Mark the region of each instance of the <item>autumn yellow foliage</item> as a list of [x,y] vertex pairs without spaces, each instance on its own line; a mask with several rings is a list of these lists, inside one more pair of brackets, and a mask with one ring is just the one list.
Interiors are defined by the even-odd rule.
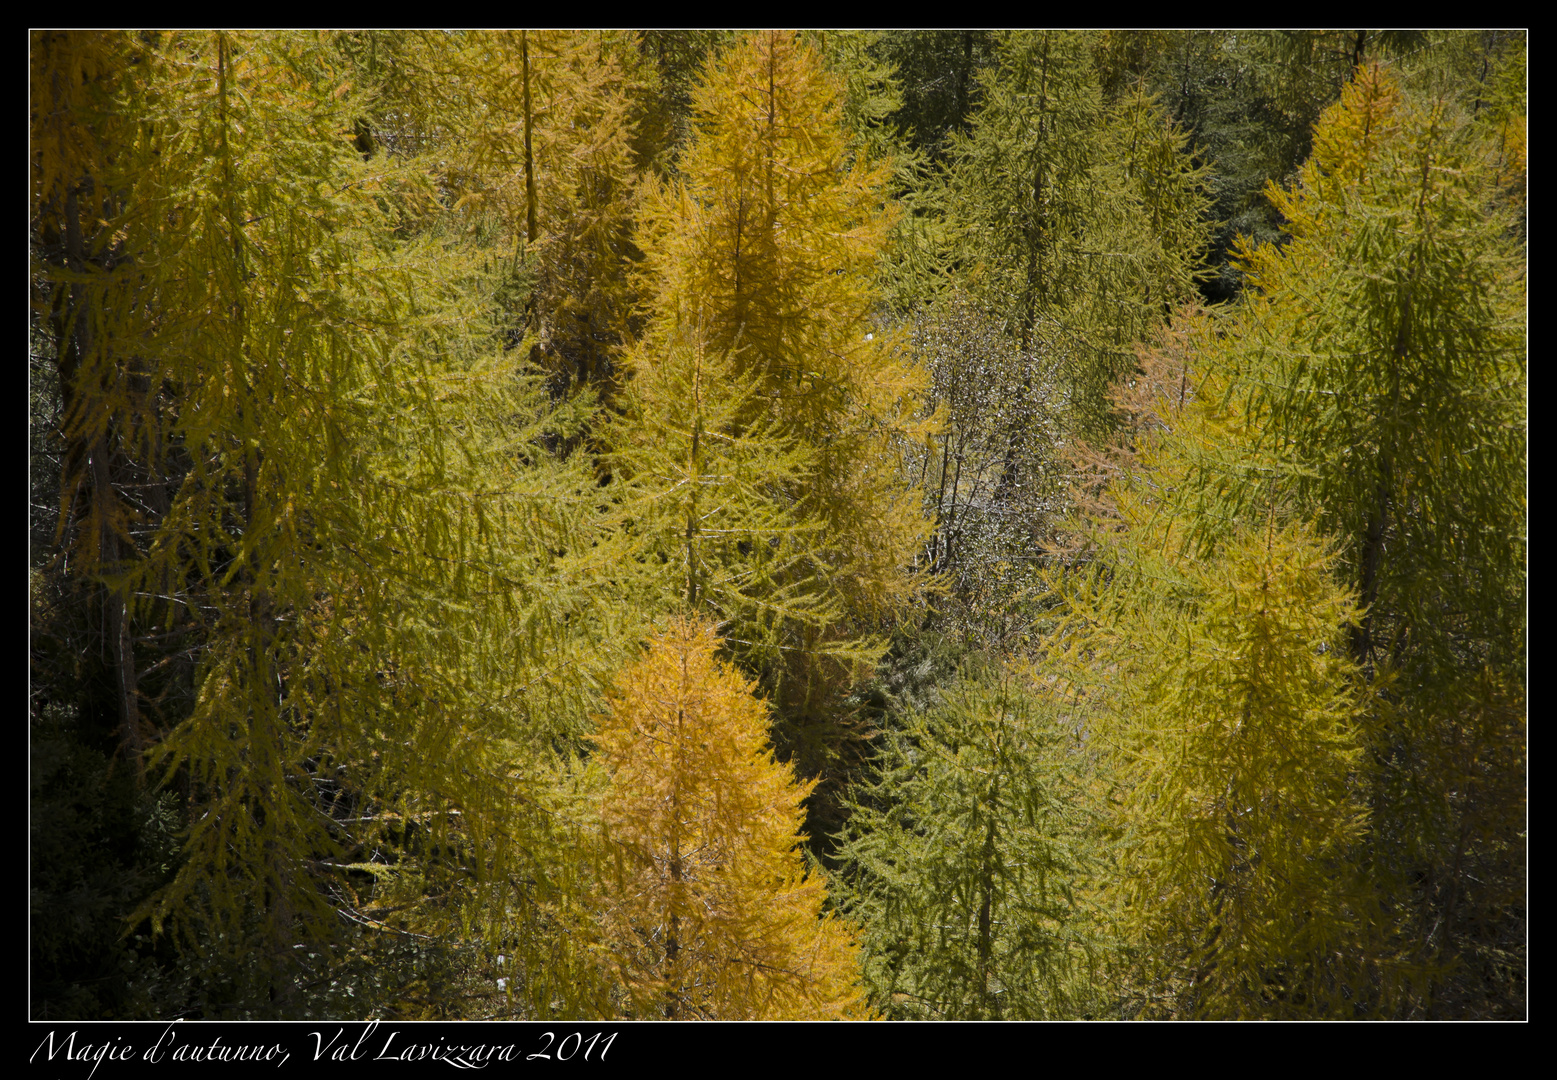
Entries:
[[625,1011],[644,1018],[703,1019],[860,1019],[867,1013],[859,978],[858,947],[852,927],[823,911],[827,888],[820,870],[807,868],[799,850],[802,801],[814,785],[795,782],[790,767],[776,763],[767,742],[768,712],[742,675],[716,661],[717,633],[709,623],[679,619],[651,641],[647,656],[621,674],[596,738],[611,781],[600,812],[607,859],[601,905],[606,958],[625,987]]

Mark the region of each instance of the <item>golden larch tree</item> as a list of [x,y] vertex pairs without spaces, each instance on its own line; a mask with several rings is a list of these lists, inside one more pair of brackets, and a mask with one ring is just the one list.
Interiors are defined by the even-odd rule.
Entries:
[[601,809],[607,857],[601,903],[607,961],[622,980],[631,1014],[682,1019],[833,1019],[865,1016],[857,945],[852,929],[832,914],[823,915],[826,884],[820,870],[808,869],[798,848],[803,800],[814,785],[795,782],[791,768],[775,762],[767,740],[768,712],[747,680],[715,659],[719,636],[707,622],[679,619],[651,641],[647,656],[621,674],[596,738],[611,781]]
[[859,756],[841,704],[846,688],[872,671],[886,644],[867,630],[911,599],[921,579],[910,570],[926,529],[902,447],[923,441],[927,427],[920,403],[925,379],[909,364],[899,336],[878,323],[882,305],[875,277],[896,210],[885,189],[889,172],[852,149],[843,121],[841,88],[813,49],[788,33],[762,31],[712,57],[693,94],[694,128],[672,181],[646,184],[634,240],[643,257],[637,291],[643,299],[643,332],[624,349],[620,420],[608,432],[618,496],[633,529],[655,553],[636,562],[666,611],[685,609],[723,623],[726,648],[775,706],[774,742],[801,775],[824,777],[821,792],[811,803],[815,833],[842,824],[834,811],[839,763]]
[[[904,573],[923,531],[916,496],[898,474],[896,445],[918,428],[917,404],[924,380],[908,367],[898,340],[874,324],[879,297],[872,278],[895,213],[885,194],[887,170],[851,155],[840,115],[840,91],[813,51],[788,34],[764,32],[730,49],[708,70],[694,96],[696,127],[674,184],[654,185],[643,203],[636,242],[645,255],[642,287],[648,317],[645,332],[627,352],[625,365],[635,378],[674,360],[677,343],[696,335],[706,354],[731,358],[726,377],[745,398],[730,434],[759,427],[790,441],[805,460],[805,479],[776,488],[772,496],[798,518],[818,521],[821,534],[806,539],[817,571],[811,588],[840,595],[851,609],[867,610],[898,602],[912,589],[912,578]],[[641,414],[629,426],[653,422]]]

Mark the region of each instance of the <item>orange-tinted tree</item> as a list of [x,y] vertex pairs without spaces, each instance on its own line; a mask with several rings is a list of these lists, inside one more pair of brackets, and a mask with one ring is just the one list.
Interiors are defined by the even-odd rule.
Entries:
[[709,624],[679,619],[651,642],[648,655],[622,673],[596,737],[611,781],[601,808],[606,857],[601,906],[606,956],[625,989],[624,1009],[635,1016],[680,1019],[832,1019],[864,1016],[857,943],[848,925],[823,912],[827,888],[819,870],[807,868],[799,850],[802,801],[814,785],[795,782],[790,767],[775,763],[767,741],[767,710],[744,678],[715,660],[718,636]]

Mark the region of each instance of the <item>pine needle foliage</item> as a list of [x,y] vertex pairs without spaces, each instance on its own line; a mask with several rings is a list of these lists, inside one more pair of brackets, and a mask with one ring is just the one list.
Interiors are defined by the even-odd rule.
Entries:
[[[1419,976],[1364,864],[1372,832],[1369,800],[1378,688],[1365,685],[1344,641],[1359,617],[1352,593],[1336,582],[1336,551],[1281,504],[1267,460],[1247,450],[1254,438],[1242,414],[1225,409],[1216,395],[1189,394],[1182,347],[1207,337],[1189,329],[1166,340],[1170,359],[1143,358],[1151,386],[1119,396],[1123,403],[1153,398],[1153,425],[1138,417],[1135,452],[1098,457],[1112,476],[1097,507],[1089,563],[1054,580],[1070,603],[1071,620],[1059,630],[1050,664],[1070,685],[1082,724],[1102,756],[1100,804],[1116,843],[1114,868],[1099,881],[1122,948],[1115,989],[1126,1015],[1215,1018],[1389,1015]],[[1183,510],[1199,478],[1215,467],[1218,476],[1267,480],[1264,528],[1246,519],[1203,522]]]
[[[841,598],[827,587],[828,567],[816,554],[825,537],[826,522],[801,515],[801,508],[781,494],[801,489],[811,477],[815,456],[772,418],[752,419],[752,401],[758,392],[729,352],[712,354],[698,326],[684,326],[681,337],[665,343],[668,352],[651,356],[639,345],[628,354],[630,378],[619,397],[625,415],[608,429],[618,444],[610,464],[625,480],[619,497],[628,532],[644,545],[638,557],[649,579],[644,587],[660,609],[705,610],[732,628],[737,655],[757,667],[780,665],[798,627],[819,634],[844,616]],[[830,645],[836,659],[864,666],[874,657],[870,650],[844,640]]]
[[1208,234],[1204,219],[1207,177],[1191,160],[1187,139],[1144,91],[1105,104],[1086,33],[1043,30],[1009,32],[998,44],[998,64],[982,73],[982,103],[967,134],[954,138],[947,180],[956,196],[947,204],[959,227],[953,258],[973,275],[981,306],[1007,324],[1021,351],[1041,368],[1058,364],[1064,372],[1072,406],[1068,426],[1085,438],[1098,438],[1108,431],[1107,387],[1129,368],[1133,344],[1192,294]]
[[1367,716],[1341,636],[1355,609],[1331,576],[1333,558],[1304,530],[1290,527],[1235,539],[1212,560],[1143,559],[1120,576],[1105,594],[1111,607],[1092,616],[1111,627],[1103,655],[1115,666],[1102,733],[1116,756],[1114,812],[1122,838],[1116,879],[1111,886],[1123,939],[1138,964],[1124,995],[1125,1008],[1151,1017],[1349,1017],[1379,1004],[1364,995],[1381,957],[1374,949],[1380,915],[1370,884],[1357,868],[1369,822],[1366,784]]
[[515,348],[528,332],[536,336],[527,346],[552,375],[552,391],[560,395],[578,383],[608,396],[632,301],[627,278],[635,256],[630,240],[636,191],[631,148],[635,133],[630,115],[639,86],[636,40],[621,33],[560,31],[423,31],[348,35],[344,45],[372,88],[363,122],[375,145],[394,156],[421,158],[436,177],[443,201],[454,211],[448,225],[481,241],[505,273],[508,345]]
[[[1187,319],[1174,362],[1142,364],[1158,401],[1133,453],[1108,457],[1116,477],[1099,512],[1093,584],[1075,593],[1104,637],[1076,639],[1091,673],[1084,678],[1114,730],[1128,779],[1119,796],[1126,919],[1155,968],[1141,969],[1140,1007],[1175,1015],[1517,1016],[1523,996],[1524,791],[1523,264],[1500,206],[1496,125],[1468,123],[1447,102],[1416,102],[1377,69],[1362,69],[1314,133],[1315,155],[1291,192],[1272,192],[1294,235],[1290,245],[1245,250],[1252,292],[1217,324]],[[1178,909],[1181,968],[1162,934]]]
[[624,988],[626,1014],[644,1019],[841,1019],[866,1017],[854,931],[834,914],[824,914],[826,883],[819,868],[808,867],[799,849],[803,800],[814,785],[795,782],[791,768],[775,762],[767,741],[768,711],[747,680],[715,659],[718,635],[707,622],[678,619],[652,638],[644,658],[621,673],[595,736],[610,783],[600,808],[606,862],[600,903],[605,959]]

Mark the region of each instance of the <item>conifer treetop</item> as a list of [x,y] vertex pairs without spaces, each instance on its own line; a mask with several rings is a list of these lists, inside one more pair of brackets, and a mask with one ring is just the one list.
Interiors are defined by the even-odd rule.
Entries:
[[864,1015],[857,945],[848,925],[821,912],[827,891],[821,872],[807,869],[799,850],[803,800],[815,785],[795,782],[790,767],[776,763],[767,742],[768,711],[741,674],[715,660],[719,636],[708,622],[679,618],[652,639],[646,656],[623,672],[599,722],[598,743],[611,780],[601,811],[608,856],[603,918],[609,958],[627,989],[633,1015],[682,1019],[844,1019]]

